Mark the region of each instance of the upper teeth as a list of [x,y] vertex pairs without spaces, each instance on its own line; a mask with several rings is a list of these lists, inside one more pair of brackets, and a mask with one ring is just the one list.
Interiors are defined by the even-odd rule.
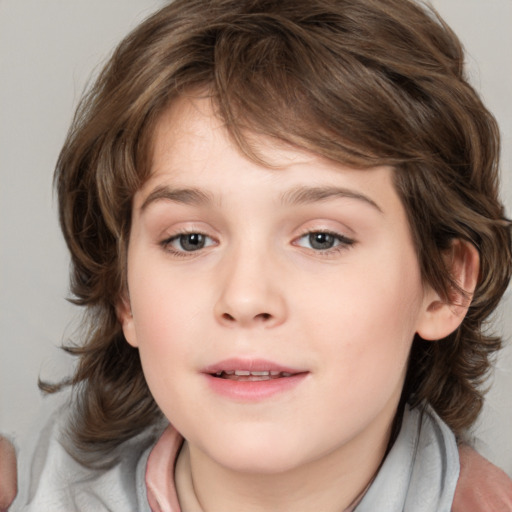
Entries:
[[273,371],[259,371],[237,370],[232,370],[228,371],[220,371],[216,372],[217,377],[225,373],[226,375],[247,376],[276,376],[280,375],[285,376],[291,376],[292,374],[287,372]]

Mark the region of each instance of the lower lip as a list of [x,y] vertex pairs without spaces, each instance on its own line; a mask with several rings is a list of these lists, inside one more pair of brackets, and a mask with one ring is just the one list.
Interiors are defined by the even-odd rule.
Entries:
[[205,374],[209,387],[217,394],[237,401],[250,402],[261,401],[285,392],[290,391],[300,384],[309,373],[305,372],[286,377],[259,381],[241,381],[226,379],[215,377],[209,374]]

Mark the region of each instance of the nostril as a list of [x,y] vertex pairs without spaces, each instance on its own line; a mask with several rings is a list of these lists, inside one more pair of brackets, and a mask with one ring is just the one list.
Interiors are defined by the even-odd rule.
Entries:
[[249,315],[240,314],[240,316],[232,314],[225,312],[221,316],[222,320],[227,323],[233,324],[239,322],[244,323],[253,321],[254,322],[261,322],[266,323],[272,320],[275,316],[270,313],[260,313],[253,316]]

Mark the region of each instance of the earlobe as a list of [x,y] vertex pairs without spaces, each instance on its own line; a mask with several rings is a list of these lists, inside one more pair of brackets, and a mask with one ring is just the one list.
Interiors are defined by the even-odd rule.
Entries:
[[128,295],[123,295],[120,300],[116,308],[118,320],[121,324],[124,336],[128,343],[134,347],[138,347],[136,336],[133,314],[132,313],[130,301]]
[[464,319],[470,306],[479,275],[480,260],[478,251],[474,245],[469,242],[456,238],[452,243],[450,248],[445,255],[445,260],[451,275],[457,287],[452,287],[447,298],[443,298],[434,290],[430,287],[425,293],[423,311],[417,331],[418,336],[426,340],[438,340],[444,338],[456,330]]

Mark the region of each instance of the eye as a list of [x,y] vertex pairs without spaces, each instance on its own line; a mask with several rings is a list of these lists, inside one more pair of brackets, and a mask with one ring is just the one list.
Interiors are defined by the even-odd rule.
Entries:
[[162,242],[162,246],[169,251],[177,253],[190,252],[198,251],[215,243],[213,239],[201,233],[190,232],[192,233],[182,233],[167,239]]
[[329,251],[335,249],[341,249],[346,248],[354,244],[354,240],[348,238],[340,234],[329,232],[317,231],[319,232],[310,232],[305,234],[298,239],[296,243],[298,246],[312,249],[316,251]]

